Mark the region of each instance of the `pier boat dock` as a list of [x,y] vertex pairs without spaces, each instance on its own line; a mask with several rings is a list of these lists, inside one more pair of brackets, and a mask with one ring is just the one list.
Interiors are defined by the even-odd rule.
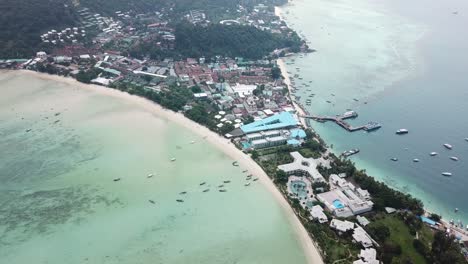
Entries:
[[354,127],[344,120],[348,119],[355,118],[359,115],[354,111],[348,111],[341,115],[335,116],[324,116],[306,115],[300,116],[303,118],[310,119],[314,120],[318,122],[323,122],[330,121],[334,122],[346,130],[350,132],[361,131],[359,130],[372,131],[378,129],[382,126],[381,125],[375,122],[369,122],[368,124]]

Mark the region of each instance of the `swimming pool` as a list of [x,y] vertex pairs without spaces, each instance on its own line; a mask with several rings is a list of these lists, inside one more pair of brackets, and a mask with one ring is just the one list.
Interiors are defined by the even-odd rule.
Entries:
[[304,182],[299,180],[295,180],[290,182],[290,188],[291,192],[297,195],[297,197],[303,199],[303,198],[307,198],[308,194],[307,191],[307,184]]
[[339,199],[337,199],[333,201],[333,206],[337,209],[341,209],[345,207]]

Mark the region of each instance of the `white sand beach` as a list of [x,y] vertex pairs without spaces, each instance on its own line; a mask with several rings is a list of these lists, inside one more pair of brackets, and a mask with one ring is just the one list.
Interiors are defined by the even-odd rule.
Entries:
[[[249,172],[260,179],[259,181],[270,191],[287,215],[291,223],[304,250],[308,263],[318,264],[323,263],[321,256],[318,249],[304,227],[299,220],[286,200],[271,180],[256,162],[251,159],[250,157],[239,150],[228,140],[211,131],[207,128],[196,123],[183,116],[183,114],[170,111],[165,109],[153,102],[144,98],[101,86],[84,84],[79,82],[74,79],[54,75],[50,75],[24,70],[20,70],[21,74],[27,74],[42,79],[51,80],[68,84],[72,87],[78,87],[89,90],[93,92],[122,99],[135,104],[151,113],[184,127],[205,138],[205,140],[216,147],[234,160],[238,161],[241,168],[249,170]],[[282,71],[285,73],[284,64]]]

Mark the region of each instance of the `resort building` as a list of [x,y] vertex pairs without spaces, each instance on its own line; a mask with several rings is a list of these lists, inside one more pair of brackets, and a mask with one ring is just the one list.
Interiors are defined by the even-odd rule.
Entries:
[[318,221],[319,223],[323,223],[328,222],[328,219],[324,212],[324,209],[319,205],[314,205],[310,211],[311,215],[311,219],[319,220]]
[[371,237],[367,233],[362,227],[359,226],[355,228],[352,236],[355,242],[360,243],[364,248],[368,248],[372,246],[373,244]]
[[288,112],[283,112],[276,114],[260,120],[244,125],[240,128],[244,134],[256,133],[262,131],[283,129],[292,128],[296,127],[300,125],[300,123],[296,115],[292,114]]
[[323,193],[317,195],[317,199],[321,202],[325,204],[326,208],[338,217],[347,217],[360,214],[371,211],[373,206],[370,195],[367,191],[360,188],[356,188],[353,184],[335,175],[330,175],[330,185],[331,191]]
[[317,160],[310,158],[305,158],[298,152],[291,152],[290,154],[295,160],[291,163],[278,166],[278,169],[284,171],[288,175],[295,175],[297,176],[302,175],[307,176],[312,178],[313,182],[324,182],[325,180],[322,175],[318,172],[317,167]]
[[365,227],[366,226],[371,222],[365,217],[363,216],[357,216],[356,218],[359,224]]
[[347,221],[343,221],[336,219],[332,219],[330,226],[331,228],[336,230],[342,233],[347,232],[345,231],[353,230],[355,225],[353,222]]
[[270,137],[263,139],[252,140],[250,146],[253,148],[257,149],[271,147],[282,145],[286,143],[288,139],[282,136],[278,136],[274,137]]
[[360,259],[353,262],[353,264],[378,264],[381,262],[377,260],[377,253],[375,249],[373,248],[366,248],[368,249],[363,249],[361,250],[359,255],[358,256]]

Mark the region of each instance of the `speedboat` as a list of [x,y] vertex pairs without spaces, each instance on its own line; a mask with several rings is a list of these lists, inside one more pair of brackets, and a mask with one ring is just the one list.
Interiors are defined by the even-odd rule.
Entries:
[[396,134],[402,135],[400,134],[406,134],[410,132],[406,129],[400,129],[396,131]]
[[417,159],[413,159],[413,162],[419,162],[421,160]]
[[442,175],[448,177],[452,176],[452,173],[448,172],[443,172]]
[[148,177],[149,178],[153,177],[153,174],[152,173],[148,174],[147,178]]
[[249,183],[246,183],[245,186],[249,186],[250,185],[250,181]]
[[431,151],[430,156],[435,156],[439,154],[436,152],[432,152]]
[[458,157],[453,156],[449,158],[454,161],[458,161],[459,160]]
[[172,163],[173,162],[176,161],[176,158],[171,158]]
[[444,147],[450,150],[454,147],[453,146],[449,144],[445,143],[446,144],[443,144]]
[[398,161],[398,158],[393,157],[393,158],[390,159],[395,162]]

